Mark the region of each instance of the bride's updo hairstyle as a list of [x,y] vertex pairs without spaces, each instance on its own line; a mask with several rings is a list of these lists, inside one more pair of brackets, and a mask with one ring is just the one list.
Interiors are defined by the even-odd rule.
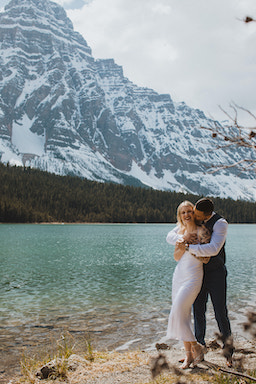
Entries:
[[184,206],[188,206],[192,208],[192,212],[194,208],[194,204],[189,201],[184,201],[178,206],[177,211],[177,221],[178,223],[181,228],[184,228],[184,225],[182,221],[181,214],[182,209]]

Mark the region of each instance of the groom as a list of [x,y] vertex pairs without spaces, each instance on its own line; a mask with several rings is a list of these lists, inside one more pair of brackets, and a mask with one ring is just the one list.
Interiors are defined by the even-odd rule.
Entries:
[[[203,224],[211,233],[211,238],[210,243],[204,244],[190,244],[196,239],[185,237],[184,239],[187,244],[184,244],[184,252],[186,250],[197,257],[202,257],[211,256],[210,260],[208,264],[204,264],[204,276],[201,289],[193,305],[194,319],[195,337],[199,343],[205,346],[206,316],[205,316],[208,297],[210,294],[215,314],[215,318],[217,322],[223,341],[225,347],[227,340],[231,335],[231,330],[226,303],[227,277],[227,272],[225,264],[225,242],[227,234],[227,230],[228,224],[226,220],[218,214],[214,212],[214,206],[212,201],[207,198],[203,198],[195,203],[194,213],[195,221],[199,224]],[[179,237],[176,228],[167,234],[167,242],[171,244],[175,244]],[[230,350],[230,356],[227,356],[227,366],[232,367],[232,356],[233,350]]]

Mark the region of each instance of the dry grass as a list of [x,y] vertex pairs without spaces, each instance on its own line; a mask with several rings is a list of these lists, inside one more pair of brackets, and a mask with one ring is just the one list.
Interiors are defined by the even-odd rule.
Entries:
[[88,381],[88,379],[92,380],[115,373],[119,373],[130,372],[136,368],[144,365],[149,366],[149,355],[140,351],[114,352],[102,352],[94,351],[90,342],[84,340],[84,349],[81,353],[81,342],[78,349],[79,355],[76,352],[77,346],[72,344],[73,340],[71,334],[64,334],[58,341],[53,354],[47,354],[44,358],[42,352],[32,356],[24,351],[20,364],[21,368],[21,376],[12,379],[11,384],[33,384],[42,383],[42,379],[37,374],[41,368],[50,362],[54,362],[55,371],[48,376],[47,383],[55,383],[71,382],[74,384]]
[[[200,363],[197,368],[185,370],[185,371],[178,369],[178,360],[182,357],[184,352],[174,349],[161,352],[164,357],[163,371],[160,368],[160,374],[153,378],[152,373],[153,362],[156,362],[159,355],[157,351],[144,352],[142,351],[127,351],[123,352],[111,351],[94,351],[91,344],[86,337],[82,338],[79,342],[73,338],[69,333],[62,335],[52,348],[50,354],[43,351],[34,356],[24,352],[21,361],[21,373],[20,377],[13,378],[9,383],[14,384],[58,384],[62,383],[73,384],[169,384],[197,383],[204,384],[208,383],[219,384],[225,384],[229,383],[233,384],[252,383],[256,381],[243,378],[227,372],[223,372],[220,370],[226,367],[224,358],[221,349],[211,348],[205,357],[205,362]],[[248,375],[256,377],[256,354],[255,343],[248,342],[246,345],[244,341],[241,345],[236,345],[236,355],[234,360],[238,363],[243,358],[243,366],[239,365],[234,366],[233,372],[240,369]],[[54,362],[54,370],[45,381],[35,374],[46,364],[50,362]]]

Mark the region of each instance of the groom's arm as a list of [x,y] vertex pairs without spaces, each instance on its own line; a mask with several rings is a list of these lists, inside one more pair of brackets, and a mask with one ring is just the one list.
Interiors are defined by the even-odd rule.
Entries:
[[227,234],[228,224],[226,220],[222,218],[221,218],[214,224],[213,229],[213,230],[210,242],[206,244],[193,244],[189,245],[189,252],[195,255],[195,256],[202,257],[215,256],[217,255],[224,244],[226,239]]

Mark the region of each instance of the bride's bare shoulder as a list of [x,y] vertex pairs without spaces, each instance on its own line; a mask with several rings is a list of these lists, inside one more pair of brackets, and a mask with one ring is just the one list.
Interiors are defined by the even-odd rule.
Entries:
[[184,235],[185,233],[185,228],[179,227],[178,234],[180,235]]

